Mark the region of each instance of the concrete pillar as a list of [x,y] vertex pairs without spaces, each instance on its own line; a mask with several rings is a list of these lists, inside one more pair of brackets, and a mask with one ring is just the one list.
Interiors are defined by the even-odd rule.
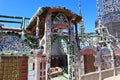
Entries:
[[35,59],[35,80],[40,80],[40,61],[37,59]]
[[47,80],[46,73],[47,75],[47,70],[46,66],[47,60],[45,55],[43,55],[43,51],[41,50],[42,51],[36,50],[34,51],[35,61],[35,80]]

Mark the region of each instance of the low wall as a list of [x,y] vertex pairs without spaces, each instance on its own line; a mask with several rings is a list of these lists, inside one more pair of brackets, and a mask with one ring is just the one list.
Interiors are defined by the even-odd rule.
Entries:
[[86,74],[81,76],[81,80],[94,80],[92,79],[96,80],[99,80],[99,73],[97,72],[90,72],[92,73],[88,73]]
[[120,67],[117,67],[116,70],[116,75],[120,75]]
[[113,69],[107,69],[109,70],[105,70],[101,71],[101,75],[102,73],[101,78],[103,79],[113,76]]
[[[99,77],[100,72],[99,74],[99,72],[92,72],[90,73],[86,73],[88,74],[81,75],[81,80],[99,80],[100,75]],[[112,69],[106,69],[108,70],[103,70],[101,71],[101,75],[101,79],[104,79],[109,77],[114,76],[114,70]],[[120,67],[117,67],[116,70],[116,75],[120,75]]]

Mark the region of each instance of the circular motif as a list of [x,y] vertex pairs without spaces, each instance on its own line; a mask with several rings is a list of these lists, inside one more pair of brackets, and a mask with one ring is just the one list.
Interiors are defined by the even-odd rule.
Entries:
[[69,23],[67,17],[67,16],[62,13],[58,13],[55,17],[53,21],[53,24],[64,24],[68,25]]

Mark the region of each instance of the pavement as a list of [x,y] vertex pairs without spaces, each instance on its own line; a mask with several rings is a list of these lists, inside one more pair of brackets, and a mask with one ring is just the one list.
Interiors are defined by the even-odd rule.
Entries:
[[104,79],[105,80],[120,80],[120,75],[116,75],[118,76],[114,76]]
[[[35,80],[35,76],[34,71],[30,70],[32,71],[29,71],[28,76],[28,80]],[[65,74],[64,76],[62,75],[60,75],[60,76],[52,78],[51,80],[68,80]]]
[[[67,75],[60,75],[60,76],[52,78],[51,80],[68,80],[67,77]],[[29,71],[28,78],[28,80],[35,80],[35,78],[34,71]],[[107,77],[109,78],[103,79],[106,80],[120,80],[120,75],[116,75],[118,76]]]
[[63,74],[65,75],[60,75],[51,79],[52,80],[68,80],[67,75],[68,74]]

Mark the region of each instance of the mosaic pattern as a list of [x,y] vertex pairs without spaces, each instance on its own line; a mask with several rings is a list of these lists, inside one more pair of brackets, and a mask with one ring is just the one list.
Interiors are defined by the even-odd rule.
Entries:
[[106,24],[110,22],[120,22],[120,13],[118,12],[113,12],[115,13],[111,13],[105,16],[103,16],[102,20],[102,24]]
[[12,50],[21,51],[19,50],[24,51],[29,51],[30,49],[28,45],[23,42],[25,41],[22,41],[19,37],[15,36],[11,36],[7,35],[9,36],[4,36],[0,37],[0,50]]
[[45,42],[46,46],[46,50],[45,50],[47,54],[50,54],[51,52],[51,36],[50,38],[51,30],[51,15],[48,15],[45,22],[46,22],[45,29],[46,27],[46,35],[45,33],[46,37],[46,44]]
[[50,13],[47,17],[45,23],[46,21],[45,26],[46,31],[45,36],[46,36],[45,39],[46,40],[45,43],[46,41],[45,46],[46,48],[45,49],[46,53],[45,51],[46,54],[47,62],[45,63],[47,67],[48,68],[44,70],[48,70],[45,72],[48,72],[46,78],[48,78],[48,80],[50,79],[49,76],[50,63],[50,59],[51,47],[51,36],[50,38],[51,30],[51,15]]
[[[69,25],[67,17],[63,14],[62,13],[58,13],[55,17],[53,21],[53,24],[62,24]],[[56,27],[57,27],[57,26],[56,25]]]

